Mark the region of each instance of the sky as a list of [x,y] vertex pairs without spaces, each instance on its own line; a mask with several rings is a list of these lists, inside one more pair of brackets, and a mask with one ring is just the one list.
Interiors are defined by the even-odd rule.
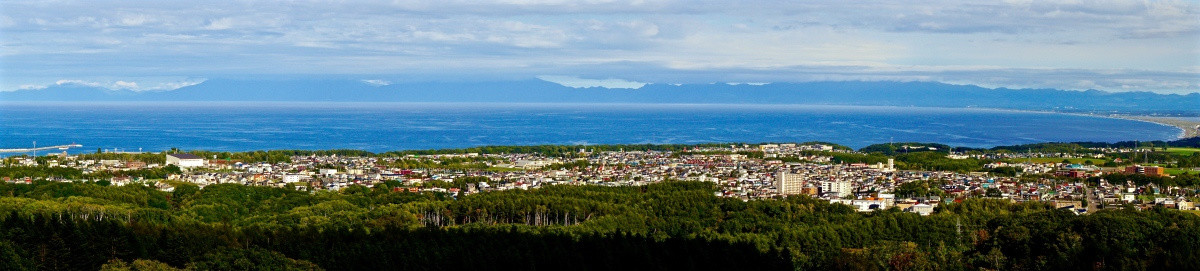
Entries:
[[140,91],[172,90],[217,78],[348,78],[379,86],[397,82],[525,80],[537,78],[575,87],[599,86],[633,88],[649,83],[753,83],[861,80],[870,81],[930,81],[991,87],[1189,93],[1200,92],[1200,1],[1061,0],[1057,1],[768,1],[542,0],[252,1],[0,1],[0,91],[35,90],[63,84]]

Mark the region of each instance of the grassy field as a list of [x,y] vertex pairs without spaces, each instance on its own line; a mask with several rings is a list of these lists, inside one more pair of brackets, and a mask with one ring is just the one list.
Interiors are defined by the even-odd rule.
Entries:
[[1198,215],[1199,217],[1200,215],[1200,210],[1187,210],[1183,211],[1186,212]]
[[1184,173],[1196,173],[1196,172],[1189,169],[1175,168],[1166,168],[1163,172],[1169,175],[1178,175]]
[[1189,155],[1193,153],[1200,152],[1200,148],[1188,148],[1172,147],[1168,147],[1166,151],[1174,154]]
[[1136,195],[1136,199],[1144,203],[1152,203],[1156,197],[1165,197],[1165,196],[1145,195]]

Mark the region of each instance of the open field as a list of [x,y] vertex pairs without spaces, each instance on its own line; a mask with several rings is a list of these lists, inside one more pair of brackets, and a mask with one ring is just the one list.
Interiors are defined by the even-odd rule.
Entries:
[[1166,151],[1175,154],[1188,155],[1192,155],[1192,153],[1200,152],[1200,148],[1192,148],[1172,147],[1168,147]]
[[1163,172],[1169,175],[1179,175],[1184,173],[1188,173],[1190,174],[1195,173],[1197,172],[1190,169],[1178,168],[1166,168]]
[[[1024,158],[1022,159],[1007,159],[1008,162],[1015,163],[1029,162],[1038,163],[1058,163],[1062,162],[1065,158]],[[1085,161],[1091,161],[1093,164],[1098,165],[1102,164],[1107,161],[1103,159],[1089,158],[1068,158],[1067,160],[1074,164],[1085,164]]]
[[1156,197],[1157,198],[1162,198],[1167,197],[1169,196],[1155,195],[1136,195],[1136,199],[1142,202],[1143,203],[1153,203]]

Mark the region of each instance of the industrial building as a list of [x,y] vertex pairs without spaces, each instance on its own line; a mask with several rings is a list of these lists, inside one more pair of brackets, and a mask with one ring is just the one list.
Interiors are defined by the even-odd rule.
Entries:
[[206,161],[201,157],[195,155],[189,154],[166,154],[166,165],[175,165],[181,168],[202,167],[206,165]]

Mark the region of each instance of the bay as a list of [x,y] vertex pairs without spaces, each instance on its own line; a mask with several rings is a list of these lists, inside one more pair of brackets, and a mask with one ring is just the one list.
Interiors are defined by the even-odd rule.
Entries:
[[280,149],[358,149],[376,152],[395,150],[460,148],[486,145],[597,144],[683,144],[721,142],[787,142],[826,141],[858,148],[876,143],[897,142],[933,142],[966,147],[987,147],[1042,142],[1156,140],[1172,140],[1180,133],[1177,128],[1139,121],[1067,114],[988,109],[818,105],[669,104],[509,104],[487,103],[301,103],[221,102],[181,103],[0,103],[0,148],[24,148],[36,141],[41,146],[75,143],[84,145],[70,152],[94,152],[97,148],[130,151],[158,151],[174,148],[189,150],[237,151]]

